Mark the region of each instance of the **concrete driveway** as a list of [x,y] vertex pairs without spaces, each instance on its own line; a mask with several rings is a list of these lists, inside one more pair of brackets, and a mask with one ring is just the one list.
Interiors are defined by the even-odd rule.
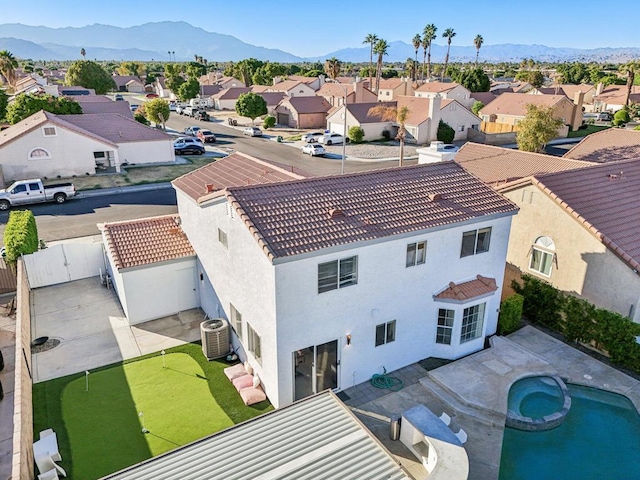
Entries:
[[199,326],[205,315],[199,308],[133,326],[129,325],[115,292],[102,286],[98,276],[87,279],[36,289],[31,292],[32,336],[36,338],[44,336],[60,340],[60,344],[52,349],[33,355],[33,379],[35,383],[95,368],[197,340],[200,336]]

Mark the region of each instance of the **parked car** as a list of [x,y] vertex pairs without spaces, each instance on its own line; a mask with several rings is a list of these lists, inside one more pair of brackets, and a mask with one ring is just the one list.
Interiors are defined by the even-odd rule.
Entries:
[[325,154],[326,152],[323,146],[317,143],[311,143],[302,147],[302,153],[308,154],[312,156],[321,156]]
[[124,98],[122,94],[115,94],[114,97],[114,101],[123,101],[124,99]]
[[199,130],[198,130],[196,135],[199,139],[205,143],[214,143],[216,142],[216,138],[214,133],[209,130],[205,130],[201,129]]
[[75,187],[72,183],[63,183],[44,186],[40,179],[18,180],[6,189],[0,191],[0,210],[4,211],[15,205],[19,205],[49,202],[64,203],[67,199],[77,194]]
[[196,113],[198,110],[196,107],[188,106],[182,110],[182,115],[193,116],[195,111]]
[[149,93],[145,95],[147,99],[148,98],[158,98],[158,94],[154,93]]
[[344,138],[342,135],[335,133],[327,133],[319,137],[317,141],[320,143],[328,145],[338,144],[342,144],[344,142]]
[[180,138],[174,141],[174,151],[176,155],[180,155],[191,154],[201,155],[205,153],[205,149],[199,139],[193,138]]
[[253,137],[258,136],[262,136],[262,132],[260,128],[256,127],[246,127],[243,131],[243,135],[247,135]]
[[195,126],[189,126],[191,127],[187,127],[184,129],[184,133],[191,136],[196,136],[198,131],[202,128],[201,127]]
[[182,115],[184,114],[184,109],[187,107],[184,105],[177,105],[175,110],[177,114]]
[[169,105],[169,110],[171,111],[175,111],[177,110],[177,106],[175,102],[170,102]]
[[134,112],[139,108],[139,105],[135,104],[130,104],[130,109],[133,113]]
[[203,121],[210,121],[210,117],[208,113],[202,110],[198,110],[194,112],[192,116],[197,119]]
[[308,133],[302,136],[301,139],[306,143],[316,143],[318,140],[318,138],[324,135],[324,132],[311,132],[313,133]]

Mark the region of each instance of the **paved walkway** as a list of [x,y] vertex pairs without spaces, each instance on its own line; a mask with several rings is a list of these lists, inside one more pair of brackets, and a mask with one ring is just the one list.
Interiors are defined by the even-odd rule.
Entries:
[[0,348],[4,361],[4,368],[0,373],[0,380],[4,393],[4,399],[0,401],[0,479],[7,479],[11,478],[13,444],[13,414],[14,392],[15,334],[15,317],[10,317],[6,315],[6,310],[4,306],[0,306]]

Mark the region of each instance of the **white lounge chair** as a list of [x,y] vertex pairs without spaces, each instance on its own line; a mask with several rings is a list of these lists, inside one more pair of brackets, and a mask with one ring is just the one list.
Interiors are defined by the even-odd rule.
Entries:
[[443,412],[439,418],[445,425],[449,426],[451,422],[451,417],[445,412]]
[[465,444],[468,438],[468,437],[465,431],[461,428],[457,433],[455,433],[456,436],[463,445]]
[[37,476],[38,480],[59,480],[60,477],[57,474],[57,470],[53,469],[39,475]]
[[48,429],[41,431],[39,434],[39,438],[41,439],[48,436],[53,434],[54,433],[53,429]]
[[65,477],[67,476],[66,471],[60,466],[55,463],[52,458],[47,452],[46,454],[37,456],[35,458],[35,462],[41,474],[48,474],[52,470],[56,471]]

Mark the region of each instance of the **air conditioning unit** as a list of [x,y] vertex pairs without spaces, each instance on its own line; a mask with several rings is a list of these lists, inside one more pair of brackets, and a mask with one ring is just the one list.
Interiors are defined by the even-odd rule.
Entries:
[[201,323],[200,328],[203,354],[210,360],[226,356],[230,353],[230,326],[226,319],[216,318]]

